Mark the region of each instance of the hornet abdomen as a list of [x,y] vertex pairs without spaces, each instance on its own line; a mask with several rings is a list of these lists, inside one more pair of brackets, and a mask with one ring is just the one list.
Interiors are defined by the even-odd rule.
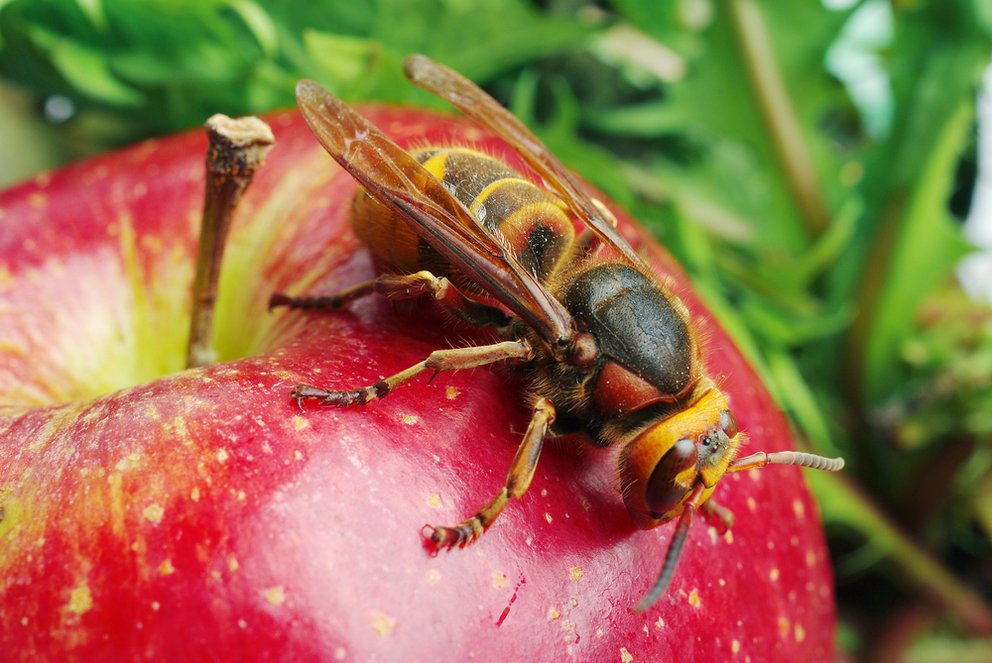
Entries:
[[[479,151],[462,147],[424,149],[413,152],[413,156],[433,175],[470,211],[478,223],[497,236],[523,267],[544,281],[552,274],[566,255],[574,237],[574,228],[563,204],[504,163]],[[356,197],[353,206],[353,224],[357,237],[370,248],[377,263],[383,271],[405,274],[425,269],[439,276],[448,276],[462,287],[467,285],[444,259],[415,233],[406,222],[362,190]]]

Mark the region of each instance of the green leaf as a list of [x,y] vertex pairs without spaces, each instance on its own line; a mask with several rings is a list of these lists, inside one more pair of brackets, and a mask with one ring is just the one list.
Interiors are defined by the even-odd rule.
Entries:
[[967,248],[947,206],[958,162],[964,151],[973,128],[975,91],[992,49],[992,38],[978,30],[970,0],[955,0],[935,5],[919,5],[894,14],[896,42],[888,47],[895,115],[891,136],[884,142],[864,150],[865,178],[858,186],[865,196],[866,222],[859,227],[854,247],[835,272],[833,298],[857,297],[859,314],[847,350],[853,391],[859,391],[867,404],[877,403],[905,382],[905,371],[899,367],[899,349],[916,327],[916,313],[923,298],[940,284]]
[[80,43],[63,39],[39,29],[32,32],[36,42],[47,49],[53,65],[66,80],[82,93],[96,100],[110,104],[133,107],[139,106],[144,100],[143,94],[120,80],[112,71],[107,56],[100,51]]
[[872,324],[866,348],[865,364],[865,393],[872,401],[876,401],[897,386],[903,377],[898,368],[900,348],[916,327],[915,313],[926,294],[946,277],[957,261],[969,251],[969,247],[947,210],[954,170],[973,126],[974,110],[970,103],[962,103],[955,114],[947,120],[933,151],[926,159],[917,184],[909,195],[904,210],[899,216],[887,264],[881,265],[883,282],[872,315]]
[[[76,0],[81,10],[89,19],[97,30],[104,31],[107,27],[107,20],[103,8],[103,4],[102,0]],[[2,3],[0,3],[0,10],[2,10]]]
[[229,6],[241,19],[251,32],[266,56],[271,56],[276,53],[278,46],[278,32],[271,17],[256,3],[249,0],[230,0]]

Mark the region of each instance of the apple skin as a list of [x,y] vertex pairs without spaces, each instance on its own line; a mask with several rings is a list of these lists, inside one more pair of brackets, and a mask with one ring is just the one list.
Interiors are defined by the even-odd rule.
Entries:
[[[470,548],[432,555],[419,533],[425,523],[455,524],[490,499],[501,485],[528,417],[520,382],[507,370],[480,369],[419,380],[362,409],[299,408],[287,395],[297,381],[344,387],[367,384],[418,361],[433,349],[469,341],[472,330],[453,328],[426,303],[402,311],[372,297],[336,313],[265,312],[272,291],[328,293],[374,275],[368,252],[357,243],[347,219],[355,183],[324,154],[295,111],[269,117],[278,143],[242,204],[232,231],[218,309],[218,349],[229,361],[182,372],[206,141],[198,132],[157,140],[39,177],[0,196],[0,648],[6,660],[402,660],[832,660],[835,654],[833,581],[818,514],[799,469],[782,467],[729,475],[714,496],[738,516],[730,534],[720,535],[700,518],[691,529],[675,578],[660,603],[641,615],[630,609],[654,582],[675,524],[644,532],[632,526],[617,489],[614,453],[569,439],[548,444],[528,494],[509,505],[491,529]],[[693,295],[687,277],[666,253],[619,212],[621,229],[680,293],[705,332],[707,366],[728,394],[751,451],[791,449],[790,429],[754,373]],[[467,122],[406,109],[368,108],[362,111],[403,146],[466,141],[505,156],[507,147]]]

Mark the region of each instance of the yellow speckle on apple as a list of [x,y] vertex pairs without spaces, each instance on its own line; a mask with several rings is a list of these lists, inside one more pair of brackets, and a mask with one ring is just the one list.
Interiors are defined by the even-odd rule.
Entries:
[[91,591],[88,585],[84,583],[71,590],[69,600],[66,607],[71,612],[77,615],[82,615],[89,611],[93,605],[93,600]]
[[145,520],[157,525],[162,521],[164,514],[164,508],[156,503],[148,506],[143,510],[142,514]]
[[264,592],[264,597],[267,602],[275,606],[280,606],[284,604],[286,600],[285,590],[283,586],[275,586],[268,589]]
[[372,625],[373,629],[380,638],[384,638],[390,635],[395,626],[396,620],[393,618],[381,613],[374,613],[372,617]]

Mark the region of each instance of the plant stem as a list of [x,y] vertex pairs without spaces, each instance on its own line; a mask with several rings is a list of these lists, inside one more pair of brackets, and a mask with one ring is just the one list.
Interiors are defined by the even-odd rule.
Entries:
[[771,46],[772,41],[755,0],[725,0],[747,73],[767,131],[770,137],[784,177],[811,238],[816,238],[824,232],[831,217],[821,190],[812,159],[806,144],[800,124]]
[[806,476],[816,490],[826,520],[842,523],[859,531],[873,547],[899,567],[910,582],[953,615],[972,633],[980,635],[992,634],[992,609],[979,594],[964,584],[896,526],[854,483],[844,476],[813,472]]
[[224,250],[233,215],[254,174],[264,163],[264,159],[274,143],[274,137],[268,125],[258,118],[252,117],[233,119],[221,114],[216,114],[207,120],[204,126],[210,140],[206,160],[206,187],[199,245],[192,297],[192,307],[187,355],[187,367],[201,366],[216,360],[213,345],[213,323],[218,284]]

